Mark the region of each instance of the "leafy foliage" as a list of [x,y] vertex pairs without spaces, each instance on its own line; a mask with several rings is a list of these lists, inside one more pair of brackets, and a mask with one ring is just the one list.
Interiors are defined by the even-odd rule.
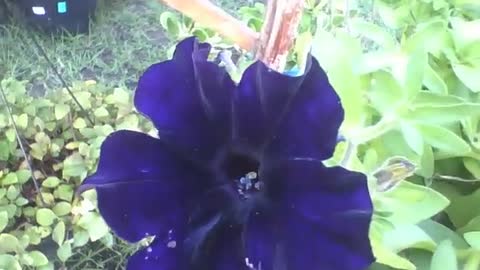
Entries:
[[58,265],[70,265],[72,256],[89,243],[99,241],[110,248],[119,240],[114,239],[107,226],[96,210],[96,195],[94,191],[88,191],[79,198],[74,192],[85,176],[94,170],[99,157],[100,146],[107,135],[118,129],[127,129],[149,131],[153,129],[150,123],[133,111],[131,93],[121,88],[109,89],[90,81],[74,84],[72,89],[79,102],[87,111],[95,116],[95,125],[90,124],[65,89],[61,89],[46,97],[36,98],[26,95],[26,82],[7,79],[1,82],[4,89],[23,143],[31,157],[35,178],[39,181],[40,193],[36,192],[28,165],[21,152],[13,126],[5,106],[0,109],[0,251],[0,268],[9,269],[25,269],[29,267],[41,269],[58,269]]
[[[341,97],[346,113],[346,118],[341,131],[347,142],[339,145],[335,156],[329,163],[333,165],[341,163],[370,175],[371,191],[376,211],[371,228],[371,239],[377,261],[371,270],[388,269],[459,269],[472,270],[480,268],[480,254],[477,247],[480,213],[475,205],[479,204],[480,159],[479,136],[480,106],[478,78],[480,71],[480,5],[474,1],[419,0],[415,1],[375,1],[374,6],[365,7],[366,1],[345,5],[346,1],[311,1],[307,2],[296,45],[290,56],[290,67],[302,67],[309,51],[318,59]],[[265,9],[263,4],[255,3],[240,10],[241,17],[249,26],[259,31]],[[248,63],[253,60],[245,56],[238,61],[239,73],[244,62]],[[177,34],[164,27],[171,35]]]

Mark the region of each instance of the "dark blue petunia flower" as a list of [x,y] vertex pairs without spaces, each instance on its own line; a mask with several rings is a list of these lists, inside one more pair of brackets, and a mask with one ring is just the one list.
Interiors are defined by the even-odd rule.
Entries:
[[339,128],[344,116],[339,98],[316,60],[310,59],[304,75],[293,77],[272,71],[259,61],[246,70],[237,87],[224,69],[207,60],[210,46],[190,38],[179,43],[172,60],[153,65],[141,77],[135,96],[135,107],[152,120],[158,130],[159,139],[134,131],[118,131],[109,136],[102,145],[100,161],[96,173],[85,180],[82,188],[96,187],[100,212],[115,234],[133,243],[150,235],[156,237],[151,245],[133,255],[129,260],[128,269],[145,270],[363,270],[374,261],[368,236],[372,207],[365,175],[338,167],[327,167],[321,162],[333,155]]

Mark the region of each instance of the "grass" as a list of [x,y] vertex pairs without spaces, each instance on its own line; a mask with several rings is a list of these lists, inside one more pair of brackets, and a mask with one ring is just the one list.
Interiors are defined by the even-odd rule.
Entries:
[[[54,36],[29,29],[17,20],[5,25],[0,24],[0,76],[11,77],[29,81],[29,90],[32,95],[41,95],[62,87],[61,82],[39,50],[35,47],[32,36],[38,41],[67,84],[77,81],[92,79],[104,84],[112,86],[122,86],[133,91],[140,74],[150,65],[165,59],[167,51],[176,41],[166,35],[160,24],[159,16],[166,8],[157,0],[99,0],[99,6],[96,16],[89,33],[75,36],[66,35],[58,35]],[[127,256],[135,250],[135,246],[129,245],[116,238],[115,243],[111,248],[100,242],[92,243],[81,249],[76,249],[74,256],[66,262],[65,269],[124,269]],[[229,0],[219,0],[215,2],[230,12],[235,13],[241,5],[249,4],[250,0],[241,1]],[[52,258],[56,257],[53,248],[52,253],[46,255]]]
[[[165,59],[167,49],[176,42],[166,35],[160,24],[159,16],[166,8],[157,0],[99,0],[99,7],[97,11],[96,18],[92,25],[90,33],[75,36],[63,35],[52,36],[28,29],[18,22],[5,26],[0,26],[0,73],[7,77],[13,77],[29,81],[31,93],[35,95],[42,95],[47,91],[61,87],[61,83],[42,55],[35,47],[31,37],[34,36],[60,72],[66,82],[93,79],[108,85],[125,86],[130,89],[134,88],[140,74],[151,64]],[[216,0],[219,5],[234,13],[242,5],[250,1]]]

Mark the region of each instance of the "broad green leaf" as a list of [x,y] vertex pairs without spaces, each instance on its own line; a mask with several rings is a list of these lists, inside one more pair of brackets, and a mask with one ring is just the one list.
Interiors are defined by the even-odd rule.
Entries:
[[472,174],[474,178],[479,179],[480,179],[480,161],[475,159],[466,157],[466,158],[463,159],[463,162],[466,169]]
[[7,233],[3,233],[1,234],[0,235],[0,254],[3,254],[11,252],[18,252],[19,247],[19,242],[17,238],[13,235]]
[[394,111],[401,105],[404,100],[404,94],[402,89],[393,75],[385,71],[378,71],[373,74],[371,84],[371,90],[368,94],[369,99],[373,107],[377,110],[382,114]]
[[422,88],[424,75],[424,71],[427,65],[428,57],[426,53],[422,50],[415,50],[409,57],[407,67],[405,80],[405,84],[407,95],[409,99],[413,99],[416,95]]
[[403,258],[394,252],[389,250],[381,245],[374,242],[372,242],[372,249],[377,262],[394,268],[395,269],[411,270],[415,270],[416,269],[414,264],[413,264],[409,261],[407,259]]
[[53,188],[57,187],[60,183],[60,179],[56,178],[58,177],[50,176],[52,177],[48,177],[42,182],[42,186],[48,188]]
[[447,86],[445,82],[442,78],[437,72],[437,71],[427,64],[425,67],[424,74],[424,78],[423,82],[427,89],[428,89],[433,92],[440,94],[447,94],[448,90]]
[[34,251],[29,252],[28,255],[33,259],[33,263],[32,266],[39,267],[39,266],[43,266],[48,264],[48,259],[42,252],[34,250]]
[[423,153],[421,157],[420,163],[420,167],[417,173],[423,177],[427,179],[431,178],[432,177],[434,173],[435,161],[432,147],[429,145],[424,143],[424,148]]
[[63,221],[59,221],[52,231],[52,239],[60,246],[62,245],[64,240],[65,240],[66,227],[64,222]]
[[14,256],[7,254],[0,254],[0,269],[11,270],[22,270],[22,267]]
[[93,212],[90,212],[85,215],[81,217],[77,224],[88,231],[90,239],[92,242],[98,240],[104,236],[109,232],[109,229],[107,225],[103,219],[97,213]]
[[355,62],[353,67],[355,72],[358,74],[366,74],[381,70],[391,66],[393,62],[392,59],[395,58],[397,53],[392,51],[376,51],[374,52],[369,52],[364,54]]
[[109,116],[109,114],[107,110],[103,107],[98,107],[100,108],[97,108],[94,112],[95,117],[100,118],[104,118]]
[[55,189],[54,194],[55,197],[68,202],[71,202],[73,197],[74,193],[73,187],[71,185],[61,184]]
[[403,225],[416,224],[433,216],[446,208],[449,204],[449,200],[444,196],[438,192],[430,188],[423,186],[411,183],[407,181],[402,181],[397,187],[389,192],[378,197],[379,203],[383,209],[387,209],[393,214],[387,219],[396,225]]
[[470,232],[466,233],[463,235],[468,244],[475,249],[480,250],[480,231],[473,231],[475,232]]
[[387,48],[394,47],[397,43],[393,35],[387,32],[385,28],[381,27],[376,24],[357,18],[350,21],[350,29],[353,34],[362,36],[373,41],[382,47]]
[[6,185],[10,185],[18,183],[18,178],[16,174],[16,173],[11,172],[13,173],[8,173],[7,175],[3,177],[0,183],[5,186]]
[[429,235],[425,233],[422,229],[415,225],[403,225],[399,226],[396,226],[395,229],[384,233],[384,238],[383,243],[388,249],[398,253],[399,252],[409,248],[414,248],[423,249],[427,250],[432,251],[436,248],[436,244]]
[[57,250],[57,255],[59,259],[63,262],[67,261],[72,255],[72,251],[71,244],[68,242],[64,242]]
[[15,142],[16,140],[16,134],[14,129],[12,128],[8,129],[5,133],[5,135],[9,142]]
[[70,107],[68,105],[64,104],[56,104],[55,107],[54,111],[56,120],[60,120],[64,118],[70,111]]
[[416,152],[420,157],[423,153],[424,147],[424,142],[422,136],[422,135],[417,129],[414,124],[410,123],[406,121],[401,121],[400,124],[401,131],[403,135],[405,140],[412,150]]
[[461,49],[469,44],[480,41],[480,19],[468,21],[462,18],[458,17],[453,17],[449,19],[453,29],[452,33],[453,39],[455,43],[457,49]]
[[456,254],[455,250],[450,240],[446,240],[440,243],[432,258],[430,270],[457,270],[458,268]]
[[74,245],[75,247],[79,247],[83,246],[87,244],[89,240],[89,235],[88,231],[84,230],[79,230],[74,232]]
[[37,223],[43,226],[48,226],[52,225],[54,221],[57,217],[53,211],[47,208],[40,208],[42,209],[38,209],[36,215],[36,219]]
[[62,201],[55,204],[52,209],[54,213],[58,216],[63,216],[68,215],[71,211],[72,208],[70,203],[68,202]]
[[23,129],[27,128],[28,124],[28,115],[24,113],[24,114],[19,115],[16,119],[16,123],[19,128]]
[[81,176],[85,174],[87,170],[85,162],[81,155],[79,153],[75,152],[75,153],[67,157],[64,161],[63,166],[64,164],[63,171],[63,177],[77,177]]
[[0,233],[5,229],[8,224],[8,219],[9,221],[8,215],[9,214],[5,211],[0,211]]
[[417,25],[416,32],[407,39],[404,45],[405,49],[410,52],[421,49],[437,57],[439,57],[445,47],[451,46],[451,42],[447,30],[447,23],[443,20],[435,19],[426,23]]
[[426,143],[430,144],[433,147],[448,153],[461,156],[471,151],[469,144],[465,142],[462,138],[453,132],[445,128],[438,126],[423,124],[417,124],[416,126],[422,135]]
[[1,141],[0,142],[0,161],[7,161],[9,159],[10,155],[10,145],[8,141],[4,140],[3,140]]
[[479,73],[480,75],[480,61],[477,61],[474,66],[465,64],[453,64],[452,67],[455,73],[460,80],[472,91],[476,93],[480,92],[480,80],[478,76]]
[[87,126],[86,121],[82,118],[78,118],[74,121],[73,126],[74,128],[78,129],[82,129],[86,127]]
[[178,16],[171,12],[166,11],[161,14],[160,18],[160,22],[163,28],[173,37],[177,37],[180,33],[181,26],[180,23]]
[[6,197],[11,201],[15,200],[18,196],[20,194],[20,190],[14,185],[12,185],[8,187]]
[[447,239],[452,241],[453,246],[457,249],[464,249],[468,248],[467,242],[460,236],[449,228],[431,219],[427,219],[419,223],[418,225],[425,233],[429,235],[434,242],[438,245],[443,241]]

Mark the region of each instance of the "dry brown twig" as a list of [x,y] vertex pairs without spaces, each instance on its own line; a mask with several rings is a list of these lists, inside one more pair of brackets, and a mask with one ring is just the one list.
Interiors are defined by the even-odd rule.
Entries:
[[257,33],[249,28],[243,23],[212,3],[208,0],[160,0],[164,3],[190,17],[198,23],[213,30],[232,41],[243,49],[250,51],[255,53],[257,58],[276,71],[282,72],[285,67],[289,50],[293,46],[305,3],[305,0],[269,0],[263,28],[261,33]]

